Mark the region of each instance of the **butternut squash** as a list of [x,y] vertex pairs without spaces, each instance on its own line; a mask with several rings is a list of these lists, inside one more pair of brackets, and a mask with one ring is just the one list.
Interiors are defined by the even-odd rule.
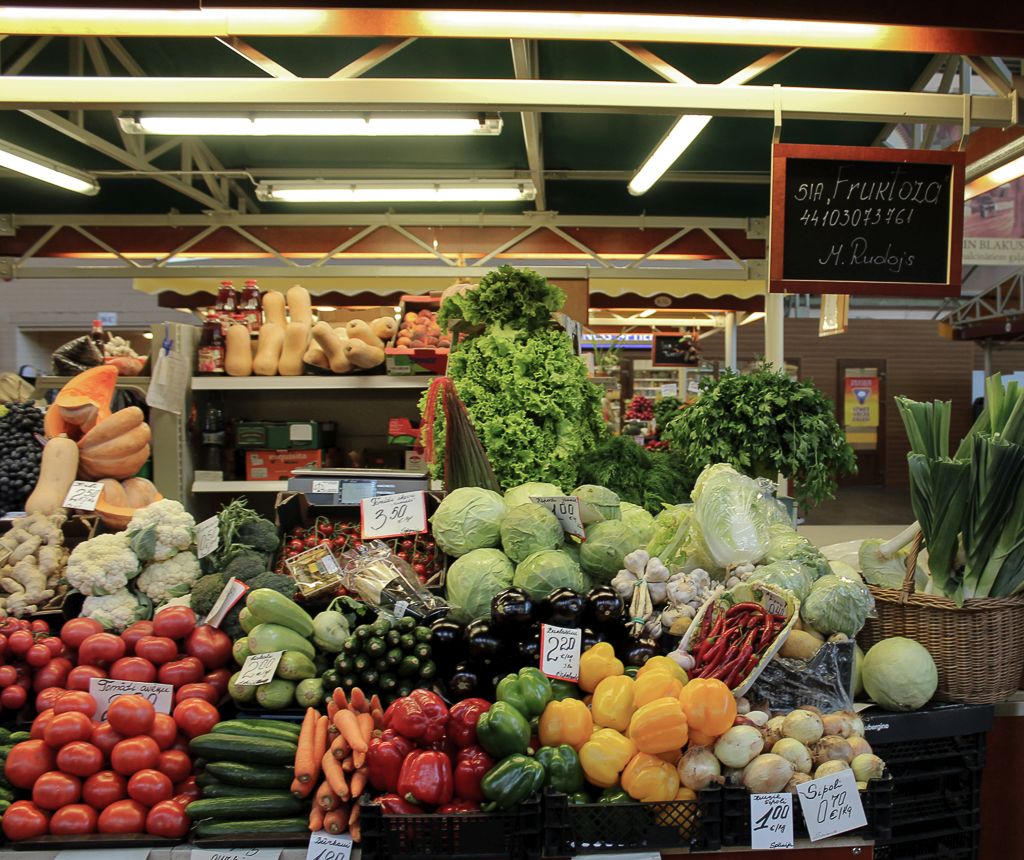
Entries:
[[332,372],[339,374],[349,372],[353,366],[345,354],[344,344],[348,342],[340,339],[329,323],[320,321],[312,329],[313,337],[324,353],[328,361],[328,365]]
[[310,294],[306,288],[296,285],[286,291],[287,303],[289,315],[291,322],[302,322],[312,325],[312,311]]
[[346,326],[349,339],[356,339],[370,346],[382,349],[384,345],[383,341],[373,333],[365,321],[359,320],[352,320]]
[[143,423],[144,415],[141,409],[135,406],[130,406],[118,411],[100,423],[86,434],[78,443],[80,451],[87,448],[94,449],[109,442],[120,438]]
[[330,366],[329,362],[322,348],[317,342],[312,341],[303,356],[303,360],[304,364],[309,365],[325,370],[329,370]]
[[43,448],[38,479],[35,487],[25,504],[25,512],[29,514],[38,512],[49,516],[62,510],[63,502],[72,483],[77,478],[79,451],[77,444],[65,435],[60,435],[49,440]]
[[120,481],[110,478],[106,478],[99,480],[104,488],[99,498],[112,507],[128,507],[127,495]]
[[286,305],[284,295],[276,291],[268,291],[263,296],[262,303],[264,318],[264,323],[273,323],[280,326],[283,329],[287,322],[286,313]]
[[387,316],[375,318],[368,323],[371,333],[385,343],[391,342],[398,330],[398,323],[393,317]]
[[284,376],[297,376],[303,374],[303,367],[302,358],[308,346],[310,337],[310,324],[306,322],[293,322],[289,323],[284,332],[283,347],[278,366],[278,374]]
[[284,344],[284,329],[280,324],[267,322],[261,327],[258,338],[256,355],[253,360],[253,374],[263,376],[276,376]]
[[117,367],[109,365],[101,365],[82,372],[68,381],[58,394],[44,417],[44,428],[47,438],[54,438],[63,434],[72,439],[78,439],[98,423],[110,416],[110,405],[118,377]]
[[79,445],[79,474],[86,479],[93,480],[106,477],[121,479],[134,476],[150,456],[151,431],[148,424],[142,423],[117,438],[96,446],[88,445]]
[[126,505],[132,509],[144,507],[162,498],[155,485],[145,478],[133,477],[122,482],[122,486],[126,496]]
[[131,478],[120,484],[127,498],[126,504],[121,506],[110,504],[103,495],[98,502],[95,512],[107,527],[116,530],[122,530],[126,528],[137,509],[164,498],[150,481],[142,478]]
[[383,348],[368,345],[361,340],[352,338],[344,344],[345,354],[353,366],[362,369],[367,369],[375,367],[383,363],[385,359],[385,353]]
[[252,375],[253,357],[251,343],[251,337],[247,326],[239,324],[232,324],[228,329],[226,335],[225,369],[227,374],[234,377],[246,377]]

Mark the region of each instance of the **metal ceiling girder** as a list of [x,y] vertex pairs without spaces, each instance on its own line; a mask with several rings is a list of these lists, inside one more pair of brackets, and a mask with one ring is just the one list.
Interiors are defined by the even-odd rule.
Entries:
[[1024,316],[1024,271],[1018,271],[952,310],[943,320],[954,328],[961,328],[1006,317]]
[[966,56],[965,58],[972,68],[989,86],[997,94],[1005,96],[1010,94],[1013,90],[1013,83],[996,63],[993,58],[980,56]]
[[332,79],[343,79],[359,77],[385,61],[414,42],[416,38],[402,38],[398,39],[392,39],[372,49],[360,57],[347,64],[329,77]]
[[[524,111],[521,115],[522,127],[528,167],[536,192],[534,203],[537,210],[546,210],[546,191],[544,183],[544,169],[543,144],[540,115],[535,112]],[[539,59],[536,41],[511,39],[514,73],[518,79],[535,79],[539,77]]]
[[[910,87],[911,92],[922,92],[937,73],[945,67],[956,67],[957,63],[953,62],[953,55],[943,53],[934,55],[929,61]],[[881,146],[895,129],[898,123],[886,123],[876,136],[873,142],[873,146]]]
[[23,49],[11,62],[9,66],[3,73],[5,75],[16,75],[23,71],[53,39],[53,36],[46,35],[38,38],[26,45]]
[[[351,110],[487,110],[648,114],[695,114],[771,119],[779,108],[788,119],[869,122],[959,123],[964,120],[964,98],[958,95],[845,89],[696,84],[688,86],[640,82],[486,79],[352,79],[126,78],[81,78],[12,76],[0,90],[0,109],[66,109],[133,110],[158,107],[165,109],[239,109],[258,104],[263,108],[336,109],[340,104]],[[975,126],[1005,126],[1014,122],[1013,97],[973,96],[969,120]]]
[[235,53],[272,77],[279,78],[297,78],[298,76],[260,51],[238,36],[217,36],[216,40]]

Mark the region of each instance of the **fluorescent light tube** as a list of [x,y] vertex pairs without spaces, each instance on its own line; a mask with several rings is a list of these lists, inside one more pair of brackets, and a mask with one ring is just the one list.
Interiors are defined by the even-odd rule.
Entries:
[[1021,156],[998,167],[970,182],[965,187],[964,201],[970,200],[979,195],[994,189],[1002,185],[1024,176],[1024,156]]
[[711,116],[701,115],[685,115],[678,120],[642,165],[629,183],[628,190],[635,197],[647,192],[657,181],[678,159],[691,144],[711,120]]
[[277,182],[268,179],[257,184],[256,197],[262,201],[303,202],[379,203],[394,202],[509,202],[534,200],[537,190],[531,181],[500,182],[496,181],[480,182],[466,181],[389,183],[385,182],[346,182],[305,181]]
[[43,181],[74,192],[90,196],[96,195],[99,190],[99,183],[88,174],[31,152],[7,141],[0,140],[0,167]]
[[497,135],[502,131],[502,118],[495,114],[465,114],[433,115],[411,113],[389,114],[302,114],[279,113],[243,115],[130,115],[118,117],[122,131],[135,134],[182,135],[275,136],[432,136]]

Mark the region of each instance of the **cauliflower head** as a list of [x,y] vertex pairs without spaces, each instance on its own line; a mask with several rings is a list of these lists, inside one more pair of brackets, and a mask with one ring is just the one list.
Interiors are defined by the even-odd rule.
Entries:
[[126,532],[132,548],[142,561],[164,561],[190,548],[195,540],[195,520],[178,501],[165,499],[153,503],[137,511],[129,523]]
[[126,587],[108,595],[90,596],[85,599],[80,615],[98,621],[107,630],[120,632],[138,620],[149,618],[152,614],[152,604],[148,597],[131,592]]
[[135,583],[137,589],[158,603],[187,594],[201,575],[200,563],[193,552],[180,552],[167,560],[152,562],[145,567]]
[[125,588],[129,581],[137,576],[141,568],[140,560],[133,551],[125,533],[99,535],[78,545],[70,554],[65,571],[65,577],[71,586],[87,596],[100,596],[109,595]]

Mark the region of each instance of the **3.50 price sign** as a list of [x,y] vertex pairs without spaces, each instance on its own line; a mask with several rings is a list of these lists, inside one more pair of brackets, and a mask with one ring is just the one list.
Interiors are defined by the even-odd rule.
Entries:
[[540,671],[549,677],[575,682],[579,679],[579,670],[582,646],[582,631],[577,628],[566,628],[553,625],[542,624],[540,634],[541,643],[540,658]]
[[362,539],[391,538],[423,533],[427,532],[427,518],[425,492],[420,491],[364,498],[360,502]]

